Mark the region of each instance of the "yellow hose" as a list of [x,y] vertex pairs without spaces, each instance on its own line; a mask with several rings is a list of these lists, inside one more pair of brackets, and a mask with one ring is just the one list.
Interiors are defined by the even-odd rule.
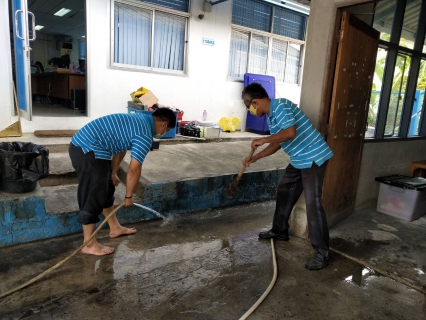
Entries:
[[275,251],[273,238],[271,238],[271,244],[272,258],[273,262],[274,274],[271,282],[267,289],[251,308],[238,320],[243,320],[248,318],[257,308],[263,301],[265,299],[272,289],[276,281],[277,277],[277,267]]

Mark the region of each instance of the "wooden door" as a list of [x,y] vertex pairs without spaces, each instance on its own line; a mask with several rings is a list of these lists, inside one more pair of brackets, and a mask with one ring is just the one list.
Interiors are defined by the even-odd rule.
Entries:
[[327,142],[334,153],[334,157],[330,160],[324,181],[323,202],[329,223],[333,225],[353,212],[358,183],[362,152],[372,84],[380,33],[360,20],[346,12],[343,12],[339,31],[337,57],[334,74],[331,102],[327,127]]

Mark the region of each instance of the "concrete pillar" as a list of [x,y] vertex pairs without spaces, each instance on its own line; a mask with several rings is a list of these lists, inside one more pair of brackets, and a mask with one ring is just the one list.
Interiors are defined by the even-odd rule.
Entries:
[[[302,82],[300,107],[317,129],[321,121],[323,112],[329,106],[325,106],[325,96],[327,92],[327,82],[330,60],[330,54],[334,33],[336,15],[338,8],[368,2],[368,0],[311,0],[310,13],[307,32],[305,57]],[[290,234],[307,239],[307,228],[306,207],[304,195],[303,193],[292,212],[290,223]]]

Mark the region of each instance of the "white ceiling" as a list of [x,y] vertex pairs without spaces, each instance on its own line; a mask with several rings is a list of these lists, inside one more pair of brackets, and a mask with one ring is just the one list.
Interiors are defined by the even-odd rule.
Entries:
[[[420,9],[421,11],[422,0],[407,0],[404,18],[402,33],[402,37],[408,40],[414,41],[416,35],[418,24]],[[394,16],[395,6],[395,1],[390,1],[388,0],[379,2],[376,7],[374,23],[374,28],[382,32],[390,33],[391,31]]]
[[[67,36],[78,39],[85,35],[86,31],[85,30],[86,23],[85,22],[85,0],[28,0],[29,11],[33,12],[35,16],[36,25],[41,25],[45,27],[36,33]],[[54,14],[62,8],[72,9],[71,11],[62,17],[55,16]]]

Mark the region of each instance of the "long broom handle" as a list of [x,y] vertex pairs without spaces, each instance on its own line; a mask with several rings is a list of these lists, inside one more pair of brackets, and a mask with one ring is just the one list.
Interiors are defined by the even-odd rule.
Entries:
[[[238,174],[237,179],[241,179],[242,175],[244,172],[246,168],[246,166],[243,166]],[[256,150],[252,149],[248,157],[247,156],[247,161],[250,161],[255,151]]]

